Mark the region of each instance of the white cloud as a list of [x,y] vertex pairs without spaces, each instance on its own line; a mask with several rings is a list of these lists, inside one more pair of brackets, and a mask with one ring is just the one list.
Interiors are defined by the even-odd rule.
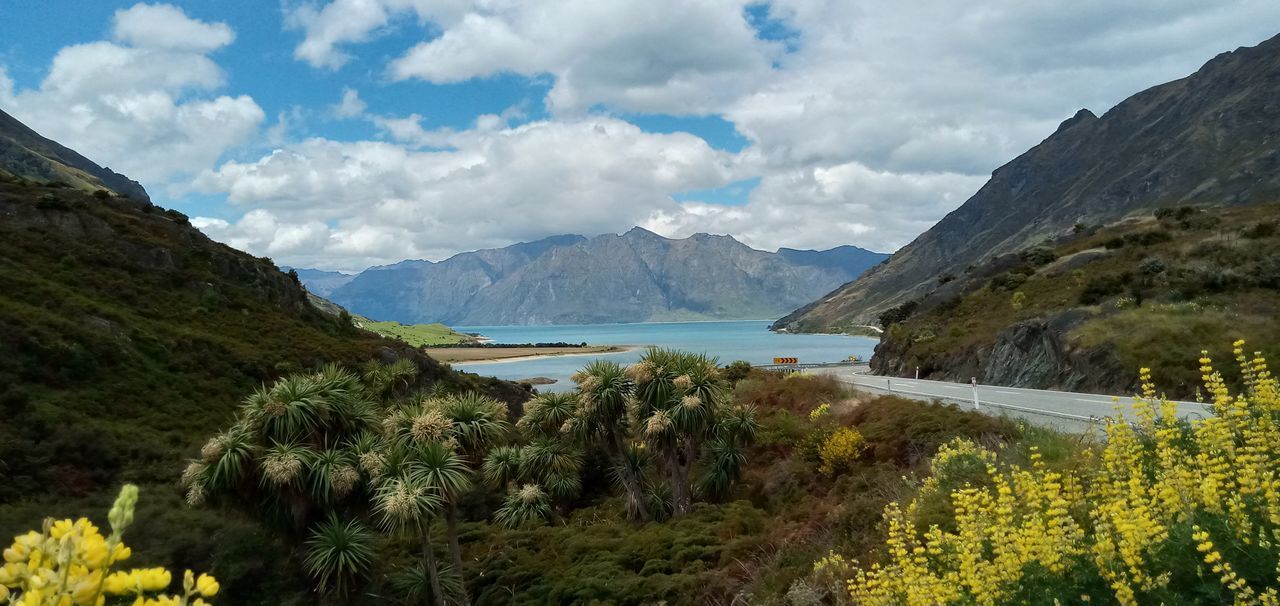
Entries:
[[434,1],[430,0],[334,0],[319,8],[313,3],[304,3],[286,11],[286,25],[291,28],[304,30],[305,38],[295,49],[294,57],[316,67],[336,69],[345,64],[351,57],[339,49],[339,45],[368,40],[379,30],[387,26],[394,14],[409,11],[415,12],[425,20],[435,15],[447,15],[454,5],[460,4],[459,0]]
[[546,102],[557,113],[574,115],[601,103],[629,111],[677,113],[712,113],[751,87],[752,82],[768,72],[772,61],[781,53],[782,45],[758,39],[744,15],[745,0],[652,0],[644,3],[627,0],[577,0],[557,2],[532,2],[521,0],[459,0],[441,3],[422,0],[336,0],[320,8],[306,4],[289,12],[289,23],[306,33],[294,56],[317,67],[337,68],[350,58],[339,46],[370,39],[400,16],[414,16],[440,34],[417,45],[389,65],[389,73],[396,80],[419,79],[435,83],[451,83],[509,72],[533,77],[550,73],[556,80]]
[[137,4],[130,8],[116,11],[114,34],[116,40],[134,47],[209,52],[230,44],[234,38],[234,31],[224,23],[207,23],[189,18],[180,8],[164,4]]
[[792,168],[828,166],[856,161],[873,168],[905,173],[934,171],[985,174],[1049,135],[1058,124],[1083,106],[1100,113],[1138,90],[1187,75],[1217,53],[1269,38],[1280,19],[1280,4],[1251,0],[1208,3],[1185,0],[1146,0],[1125,3],[1103,2],[1042,3],[1005,0],[976,5],[939,0],[905,3],[877,0],[854,3],[835,0],[776,0],[771,11],[798,32],[797,51],[785,57],[767,80],[724,108],[724,116],[755,143],[755,150],[771,166]]
[[3,65],[0,65],[0,107],[6,107],[12,105],[14,84],[12,80],[8,75],[7,71]]
[[[978,5],[938,0],[904,3],[887,0],[773,0],[768,7],[772,31],[789,30],[788,45],[762,39],[743,12],[748,0],[560,0],[338,0],[292,9],[289,21],[305,34],[295,56],[318,67],[339,67],[360,44],[395,28],[419,28],[424,38],[388,62],[391,79],[453,84],[512,72],[552,84],[545,101],[553,119],[524,128],[509,129],[509,116],[478,116],[469,129],[424,127],[430,107],[408,116],[368,116],[388,141],[341,144],[318,139],[284,148],[255,163],[232,163],[202,178],[204,188],[229,191],[238,203],[275,211],[279,225],[297,225],[314,218],[333,226],[326,248],[311,259],[346,268],[412,256],[433,257],[552,233],[622,231],[635,222],[672,236],[704,231],[733,234],[758,247],[794,246],[823,248],[847,243],[890,251],[908,242],[970,196],[994,169],[1043,139],[1081,106],[1101,112],[1141,89],[1184,76],[1218,53],[1270,37],[1280,17],[1280,5],[1270,0],[1140,0],[1119,4],[1102,0],[1056,3],[995,0]],[[601,111],[721,115],[750,141],[736,156],[715,152],[695,138],[661,139],[618,120],[582,117]],[[761,183],[743,206],[673,201],[672,194],[758,176]],[[607,129],[609,136],[595,137],[590,124]]]
[[357,118],[362,117],[367,108],[367,104],[360,98],[358,91],[352,88],[344,88],[342,98],[340,102],[332,108],[335,117],[343,119]]
[[173,6],[140,4],[116,14],[115,35],[122,43],[101,41],[65,47],[58,52],[39,87],[4,93],[0,86],[0,106],[37,131],[151,187],[178,184],[183,177],[214,166],[223,153],[253,137],[265,115],[250,96],[208,95],[225,84],[225,74],[205,53],[229,43],[234,35],[227,25],[190,19]]
[[[348,143],[314,138],[275,151],[253,162],[230,162],[201,176],[197,186],[207,192],[226,192],[231,203],[252,208],[240,221],[228,224],[207,223],[201,228],[259,254],[288,253],[283,259],[292,264],[352,269],[409,258],[442,258],[460,250],[502,245],[572,229],[592,235],[643,222],[655,209],[677,210],[668,192],[719,187],[734,180],[733,156],[712,149],[702,140],[687,134],[649,134],[622,120],[599,118],[568,122],[536,122],[494,131],[475,129],[455,134],[449,151],[416,151],[395,143],[368,141]],[[290,243],[320,243],[319,226],[327,226],[323,245],[308,249]]]
[[671,237],[683,237],[699,232],[729,234],[754,247],[771,250],[781,247],[826,249],[841,244],[851,244],[878,251],[895,250],[932,225],[940,215],[951,210],[980,187],[987,178],[955,173],[898,173],[872,170],[856,162],[825,168],[784,171],[764,177],[742,207],[691,201],[672,208],[656,210],[640,225]]

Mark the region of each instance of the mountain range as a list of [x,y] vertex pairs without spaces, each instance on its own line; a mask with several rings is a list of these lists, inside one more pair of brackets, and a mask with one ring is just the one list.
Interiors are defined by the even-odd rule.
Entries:
[[888,256],[848,245],[824,251],[782,249],[774,253],[754,249],[728,236],[698,234],[682,239],[670,239],[638,227],[621,234],[607,234],[588,239],[579,235],[561,235],[501,248],[462,253],[439,262],[414,260],[368,269],[356,275],[300,269],[296,273],[311,291],[366,317],[410,323],[440,322],[452,325],[514,325],[604,323],[686,320],[771,319],[852,279]]
[[921,300],[950,280],[991,259],[1048,242],[1082,228],[1107,224],[1126,217],[1149,214],[1153,209],[1179,205],[1216,206],[1239,205],[1280,200],[1280,71],[1280,36],[1255,46],[1220,54],[1190,76],[1136,93],[1099,117],[1083,108],[1045,140],[997,170],[975,195],[881,265],[850,283],[778,320],[773,328],[794,331],[826,331],[875,322],[876,316],[892,307]]

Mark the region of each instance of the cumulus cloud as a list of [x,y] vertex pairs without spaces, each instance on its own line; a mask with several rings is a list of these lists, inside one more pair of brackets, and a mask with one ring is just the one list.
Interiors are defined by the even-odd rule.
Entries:
[[783,58],[771,77],[724,108],[724,116],[754,143],[756,151],[774,167],[811,167],[857,161],[875,169],[907,173],[937,171],[985,174],[1050,134],[1057,124],[1083,106],[1101,113],[1124,98],[1147,87],[1184,76],[1218,53],[1274,36],[1274,24],[1280,21],[1280,5],[1255,0],[1209,3],[1181,0],[1172,1],[1036,3],[1003,0],[976,5],[936,0],[908,3],[877,0],[853,3],[830,0],[774,0],[770,12],[797,32],[796,51]]
[[729,234],[754,247],[771,250],[781,247],[824,249],[843,244],[852,244],[878,251],[892,251],[903,245],[913,236],[926,230],[942,215],[954,208],[982,185],[986,177],[953,173],[896,173],[872,170],[856,162],[829,167],[781,172],[764,177],[743,207],[692,201],[674,207],[655,210],[641,225],[653,231],[673,237],[684,237],[699,232]]
[[357,90],[350,88],[344,88],[342,98],[340,102],[332,108],[335,117],[343,119],[355,118],[363,116],[368,105],[361,99]]
[[137,4],[130,8],[115,11],[114,39],[138,48],[180,49],[201,52],[209,52],[230,44],[234,38],[234,31],[224,23],[207,23],[189,18],[180,8],[164,4]]
[[[282,125],[273,152],[254,160],[233,161],[199,175],[199,190],[224,194],[243,214],[237,220],[199,219],[196,224],[216,237],[292,264],[351,270],[407,258],[441,258],[460,251],[565,233],[621,232],[637,224],[674,237],[699,232],[730,233],[759,248],[825,248],[847,243],[890,252],[908,242],[977,191],[992,170],[1041,140],[1082,106],[1100,113],[1142,88],[1187,75],[1216,53],[1269,38],[1280,19],[1280,4],[1264,0],[1037,3],[997,0],[977,5],[931,0],[903,4],[886,0],[774,0],[765,7],[743,0],[629,2],[622,0],[335,0],[287,9],[287,23],[303,33],[294,56],[315,67],[337,69],[365,42],[395,28],[421,30],[422,41],[393,53],[385,69],[391,80],[450,84],[512,73],[552,84],[544,101],[551,118],[512,128],[517,111],[478,116],[467,126],[428,128],[421,112],[394,116],[371,114],[355,89],[346,89],[332,116],[370,120],[382,140],[343,142],[320,138],[291,142]],[[720,152],[692,134],[650,134],[608,113],[719,115],[750,142],[739,153]],[[222,75],[200,52],[146,48],[145,53],[181,53],[188,70],[147,76],[173,87],[210,90]],[[747,178],[760,179],[743,206],[673,200],[674,194],[713,188]],[[88,72],[57,88],[101,87]],[[108,46],[144,53],[140,41]],[[759,31],[761,10],[767,12],[769,35]]]
[[264,118],[263,110],[248,96],[207,95],[224,84],[225,74],[206,54],[231,42],[233,35],[228,25],[191,19],[173,6],[140,4],[116,13],[114,34],[117,42],[101,41],[65,47],[58,52],[39,87],[3,93],[0,85],[0,105],[33,129],[147,185],[164,185],[214,165],[225,151],[251,138]]
[[[375,141],[341,142],[316,138],[279,149],[253,162],[229,162],[200,176],[196,185],[208,192],[226,192],[231,203],[253,209],[237,223],[202,222],[209,235],[240,243],[255,254],[289,251],[288,262],[352,269],[409,258],[441,258],[462,250],[508,244],[573,229],[591,235],[641,223],[656,209],[678,211],[668,192],[719,187],[735,179],[734,157],[689,134],[649,134],[626,122],[608,117],[571,121],[541,121],[493,131],[474,129],[455,134],[450,150],[416,150],[396,143]],[[287,243],[317,243],[320,225],[326,226],[324,244],[308,250]]]
[[746,91],[754,80],[768,72],[772,61],[781,54],[783,45],[760,39],[745,17],[746,0],[657,0],[634,2],[627,0],[580,0],[565,2],[529,2],[524,0],[431,2],[407,0],[335,0],[321,8],[305,4],[289,12],[289,23],[305,32],[305,37],[295,50],[296,57],[318,67],[338,68],[349,59],[341,45],[367,40],[402,15],[412,15],[441,33],[415,46],[390,64],[388,72],[396,80],[419,79],[435,83],[452,83],[504,73],[532,76],[550,74],[556,80],[547,98],[548,107],[561,114],[579,113],[602,103],[627,111],[677,113],[709,113]]
[[416,12],[424,21],[435,15],[448,15],[462,0],[438,2],[430,0],[334,0],[320,7],[313,3],[304,3],[287,10],[285,16],[286,27],[304,30],[305,38],[295,49],[294,57],[316,67],[334,69],[341,67],[350,59],[350,55],[338,47],[342,45],[368,40],[379,30],[387,26],[393,16],[399,13]]

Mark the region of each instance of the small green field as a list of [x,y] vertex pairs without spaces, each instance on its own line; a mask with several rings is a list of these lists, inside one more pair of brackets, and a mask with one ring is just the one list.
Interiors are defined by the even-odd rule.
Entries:
[[377,333],[384,336],[398,339],[416,347],[459,344],[475,341],[474,337],[458,332],[440,323],[407,325],[392,321],[375,321],[359,316],[354,316],[353,321],[358,327]]

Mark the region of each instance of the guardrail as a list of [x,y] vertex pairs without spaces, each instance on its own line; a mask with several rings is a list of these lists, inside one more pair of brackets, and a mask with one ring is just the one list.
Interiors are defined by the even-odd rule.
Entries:
[[767,364],[753,365],[753,368],[764,370],[785,371],[793,371],[818,368],[853,367],[864,366],[870,366],[865,362],[858,362],[842,361],[840,362],[815,363],[779,364]]

